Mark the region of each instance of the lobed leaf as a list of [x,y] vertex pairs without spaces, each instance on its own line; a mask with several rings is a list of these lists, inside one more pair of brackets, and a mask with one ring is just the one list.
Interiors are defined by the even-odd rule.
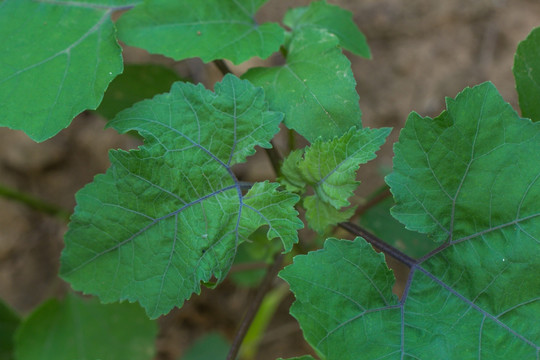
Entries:
[[526,39],[519,44],[514,59],[514,64],[513,71],[516,83],[516,86],[519,97],[519,103],[523,116],[529,117],[534,121],[540,121],[540,26],[531,32]]
[[329,226],[335,225],[341,222],[346,221],[354,215],[355,209],[354,207],[342,210],[341,209],[337,209],[330,204],[325,202],[315,195],[304,197],[303,205],[306,210],[306,217],[309,227],[318,232],[319,233],[323,233],[327,230]]
[[296,231],[303,226],[301,222],[297,217],[297,213],[294,209],[294,205],[298,202],[299,197],[290,193],[277,191],[279,184],[266,181],[262,183],[256,183],[243,198],[242,205],[245,213],[241,217],[240,228],[251,229],[249,233],[264,225],[268,225],[269,227],[267,234],[268,239],[280,238],[282,240],[285,252],[289,252],[297,239]]
[[62,302],[55,299],[49,300],[42,304],[24,320],[16,335],[16,358],[20,360],[32,360],[36,359],[47,360],[94,359],[122,359],[145,360],[152,358],[155,354],[155,340],[158,331],[156,323],[149,320],[139,306],[129,303],[102,305],[95,299],[82,299],[70,294]]
[[360,165],[372,160],[390,132],[391,128],[371,129],[366,128],[360,129],[353,128],[341,137],[328,141],[316,140],[305,152],[304,161],[299,164],[299,168],[306,183],[312,185],[318,197],[336,208],[339,208],[350,205],[348,198],[352,196],[359,183],[356,179],[356,172]]
[[277,184],[263,183],[255,184],[245,196],[230,167],[254,153],[254,146],[270,147],[269,141],[278,130],[282,114],[268,111],[262,89],[253,87],[250,83],[230,75],[215,85],[215,94],[201,86],[175,82],[170,92],[141,102],[119,114],[109,125],[121,132],[136,130],[147,140],[137,151],[110,151],[111,166],[105,175],[99,175],[76,195],[77,206],[65,238],[66,245],[61,258],[61,276],[70,282],[75,289],[98,295],[105,302],[127,300],[140,302],[151,317],[157,317],[182,304],[191,294],[200,292],[200,283],[209,281],[214,275],[218,282],[224,278],[235,256],[237,246],[259,226],[268,225],[268,237],[281,239],[287,252],[297,240],[297,230],[303,226],[293,205],[298,201],[298,195],[276,191]]
[[501,226],[519,225],[520,220],[537,213],[535,200],[540,193],[536,180],[539,172],[540,156],[538,149],[538,126],[525,119],[520,119],[509,104],[505,102],[491,83],[485,83],[472,89],[467,88],[454,99],[447,99],[447,110],[435,119],[421,117],[413,112],[409,117],[408,124],[400,135],[400,142],[395,145],[394,173],[386,177],[397,204],[391,213],[409,229],[428,234],[437,241],[447,240],[452,241]]
[[361,112],[359,106],[359,97],[355,89],[356,82],[352,73],[349,60],[343,54],[338,46],[340,41],[336,36],[321,28],[309,27],[303,27],[293,33],[293,37],[287,47],[287,62],[284,66],[265,68],[251,68],[243,77],[264,88],[271,108],[285,113],[285,125],[295,130],[309,141],[314,142],[319,136],[324,140],[329,140],[346,133],[353,126],[361,127]]
[[232,1],[210,0],[198,2],[196,6],[189,0],[149,0],[139,5],[121,17],[118,22],[119,38],[129,45],[140,47],[152,53],[162,54],[178,60],[194,57],[200,57],[205,63],[218,59],[227,59],[236,64],[243,62],[255,56],[265,59],[278,49],[284,40],[284,30],[276,23],[257,24],[254,18],[257,9],[268,0],[240,0]]
[[355,54],[368,58],[372,57],[365,37],[353,21],[351,12],[334,5],[328,4],[325,0],[311,2],[309,6],[290,9],[285,15],[283,23],[295,31],[305,26],[310,26],[322,28],[335,35],[339,38],[341,46]]
[[307,185],[299,169],[299,165],[303,159],[304,149],[295,149],[297,150],[292,150],[284,160],[282,164],[281,171],[282,175],[279,179],[280,183],[285,186],[288,191],[295,192],[302,194],[305,190]]
[[116,41],[114,28],[110,15],[113,9],[101,6],[88,6],[84,4],[68,2],[42,2],[27,0],[6,0],[0,3],[0,38],[2,42],[0,49],[0,96],[2,103],[0,110],[0,126],[22,130],[35,141],[43,141],[53,136],[69,125],[73,118],[86,109],[95,109],[99,104],[108,85],[115,76],[122,72],[122,63],[121,50]]
[[306,197],[303,204],[307,211],[306,215],[311,228],[321,233],[329,226],[345,220],[352,216],[354,209],[343,212],[339,210],[351,204],[347,199],[352,196],[359,183],[356,179],[356,172],[360,165],[367,162],[375,157],[375,153],[384,142],[391,130],[390,128],[372,129],[365,128],[361,129],[351,128],[346,134],[329,141],[317,140],[305,150],[303,159],[300,151],[292,152],[283,163],[281,182],[289,189],[303,194],[308,185],[313,188],[315,195]]
[[392,213],[410,229],[419,230],[444,243],[427,255],[410,263],[411,270],[405,292],[400,300],[391,297],[392,281],[381,254],[375,254],[363,240],[349,241],[328,240],[324,250],[296,258],[281,274],[290,284],[297,299],[291,310],[300,323],[307,340],[328,359],[400,359],[407,358],[430,359],[479,359],[538,358],[540,351],[540,335],[535,326],[540,318],[540,278],[532,274],[540,265],[540,125],[519,117],[490,82],[471,88],[467,88],[454,99],[447,99],[447,109],[435,119],[411,114],[395,147],[394,172],[386,178],[397,204]]
[[[296,299],[289,311],[299,322],[308,343],[325,359],[374,359],[399,347],[399,326],[393,330],[399,323],[399,310],[395,305],[399,301],[392,292],[393,274],[387,267],[382,253],[375,253],[371,245],[361,238],[352,241],[330,238],[325,241],[323,249],[294,257],[294,263],[280,272],[279,276],[288,282]],[[389,307],[389,311],[379,311],[385,307]]]

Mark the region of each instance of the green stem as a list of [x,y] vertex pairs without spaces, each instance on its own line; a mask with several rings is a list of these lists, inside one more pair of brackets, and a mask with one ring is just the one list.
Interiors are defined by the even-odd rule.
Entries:
[[259,287],[252,302],[249,305],[245,315],[241,323],[226,359],[227,360],[232,360],[236,358],[244,338],[266,294],[271,287],[273,281],[281,268],[284,256],[281,252],[276,258],[268,270]]
[[71,214],[70,212],[56,205],[49,203],[25,193],[15,190],[0,184],[0,196],[23,204],[39,212],[57,217],[63,221],[68,222]]
[[257,354],[259,345],[264,334],[270,322],[274,316],[278,308],[278,307],[289,292],[287,287],[284,283],[273,289],[266,294],[256,315],[243,341],[240,353],[240,359],[247,360],[251,360],[255,359]]

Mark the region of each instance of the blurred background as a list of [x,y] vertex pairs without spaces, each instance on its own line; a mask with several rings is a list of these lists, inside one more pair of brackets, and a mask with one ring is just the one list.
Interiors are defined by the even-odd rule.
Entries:
[[[489,80],[495,84],[504,98],[517,109],[517,97],[512,73],[513,55],[519,42],[535,27],[540,25],[540,3],[535,0],[334,0],[329,2],[350,10],[355,21],[366,36],[372,52],[372,59],[368,60],[348,54],[357,82],[364,127],[394,127],[387,143],[370,164],[361,167],[359,174],[362,184],[357,195],[359,202],[383,184],[383,177],[392,167],[392,143],[398,140],[399,131],[412,110],[423,116],[437,116],[445,107],[445,97],[453,97],[464,88]],[[107,151],[112,148],[133,148],[140,143],[138,139],[127,135],[121,136],[111,129],[103,130],[105,110],[100,113],[88,111],[78,116],[68,128],[52,139],[39,144],[34,143],[21,132],[0,128],[0,185],[25,193],[71,212],[75,204],[74,194],[109,166]],[[17,202],[0,197],[0,297],[23,316],[47,298],[61,296],[70,288],[57,275],[67,221],[61,216],[48,215]],[[250,290],[225,280],[216,290],[203,289],[201,296],[195,296],[180,309],[175,310],[159,320],[160,328],[156,360],[176,360],[202,335],[215,330],[230,341],[250,299]],[[264,360],[306,354],[309,350],[295,321],[287,312],[293,298],[288,294],[279,305],[262,341],[256,359]],[[139,49],[124,47],[125,64],[158,64],[168,68],[178,77],[205,84],[209,89],[223,76],[213,64],[203,64],[200,60],[194,59],[178,63],[164,57],[151,55]],[[239,170],[243,180],[255,181],[274,177],[264,152],[260,152]],[[309,1],[269,0],[258,16],[259,21],[280,21],[289,7],[308,5]],[[255,59],[231,68],[237,76],[250,67],[280,61],[275,56],[266,61]],[[151,73],[145,81],[151,82],[161,75]]]

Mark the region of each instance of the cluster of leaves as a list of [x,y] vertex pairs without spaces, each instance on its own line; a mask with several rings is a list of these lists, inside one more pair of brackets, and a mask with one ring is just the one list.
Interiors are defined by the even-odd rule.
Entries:
[[[304,207],[308,225],[321,234],[350,218],[354,210],[349,200],[359,183],[355,179],[358,166],[372,159],[391,129],[363,129],[351,66],[341,49],[369,58],[369,48],[349,12],[321,1],[288,11],[283,21],[288,30],[275,23],[258,24],[253,18],[265,0],[204,1],[194,6],[192,1],[153,0],[145,1],[113,0],[55,1],[5,0],[0,3],[0,38],[4,39],[0,72],[0,125],[23,130],[36,141],[46,140],[66,126],[80,111],[97,108],[110,81],[123,71],[122,55],[116,40],[179,60],[197,56],[206,62],[225,59],[237,64],[255,56],[266,58],[279,50],[286,60],[283,66],[250,69],[240,78],[228,73],[212,90],[185,82],[175,82],[168,92],[139,102],[115,116],[107,125],[122,133],[137,132],[146,142],[134,151],[110,151],[111,167],[76,194],[77,205],[65,237],[60,274],[76,290],[98,296],[102,302],[137,301],[152,319],[180,306],[204,284],[224,280],[241,246],[257,230],[263,226],[267,240],[279,239],[282,253],[291,252],[303,225],[295,206]],[[323,249],[298,256],[280,274],[297,298],[291,309],[316,353],[323,359],[434,358],[539,358],[540,338],[535,328],[540,312],[540,280],[532,272],[539,264],[540,214],[540,127],[534,121],[540,120],[540,29],[536,29],[517,49],[514,69],[523,119],[505,102],[491,82],[468,88],[447,102],[447,109],[434,119],[411,113],[395,147],[393,172],[385,179],[396,201],[391,214],[410,230],[421,233],[422,250],[412,258],[390,245],[387,252],[411,268],[404,294],[399,298],[392,293],[394,277],[382,256],[361,236],[353,241],[328,238]],[[153,351],[143,339],[155,337],[155,324],[141,319],[133,305],[121,304],[105,309],[70,296],[61,307],[55,300],[45,304],[19,326],[17,316],[3,309],[9,335],[17,328],[17,359],[32,359],[46,347],[56,350],[62,335],[80,331],[95,320],[94,310],[111,321],[111,329],[121,322],[140,321],[129,340],[114,339],[125,344],[143,358]],[[237,179],[232,167],[255,153],[255,146],[268,149],[281,124],[299,133],[312,144],[308,148],[293,150],[283,162],[278,180],[246,185]],[[89,345],[77,339],[53,358],[100,357]],[[84,341],[112,342],[97,332]],[[111,14],[117,10],[128,10],[113,24]],[[58,340],[42,330],[55,325]],[[397,225],[394,237],[406,236],[403,225]]]

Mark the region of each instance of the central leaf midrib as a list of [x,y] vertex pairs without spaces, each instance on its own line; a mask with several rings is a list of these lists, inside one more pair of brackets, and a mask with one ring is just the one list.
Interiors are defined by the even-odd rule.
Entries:
[[112,247],[101,252],[97,254],[93,257],[84,262],[75,268],[64,274],[66,276],[77,271],[82,268],[91,263],[102,256],[107,254],[118,249],[126,244],[130,242],[145,232],[152,227],[160,222],[178,214],[184,210],[205,200],[212,197],[216,196],[229,190],[237,188],[237,184],[234,184],[215,191],[211,193],[201,197],[189,203],[187,203],[178,209],[160,217],[155,219],[150,223],[145,226],[130,236],[126,239],[118,243]]
[[[315,186],[319,186],[323,183],[332,175],[346,162],[352,158],[358,153],[365,149],[364,148],[378,140],[386,135],[382,132],[379,133],[381,134],[374,138],[370,139],[370,141],[366,143],[360,148],[348,156],[326,175],[319,180],[315,185]],[[351,139],[352,141],[354,138],[354,133]]]

